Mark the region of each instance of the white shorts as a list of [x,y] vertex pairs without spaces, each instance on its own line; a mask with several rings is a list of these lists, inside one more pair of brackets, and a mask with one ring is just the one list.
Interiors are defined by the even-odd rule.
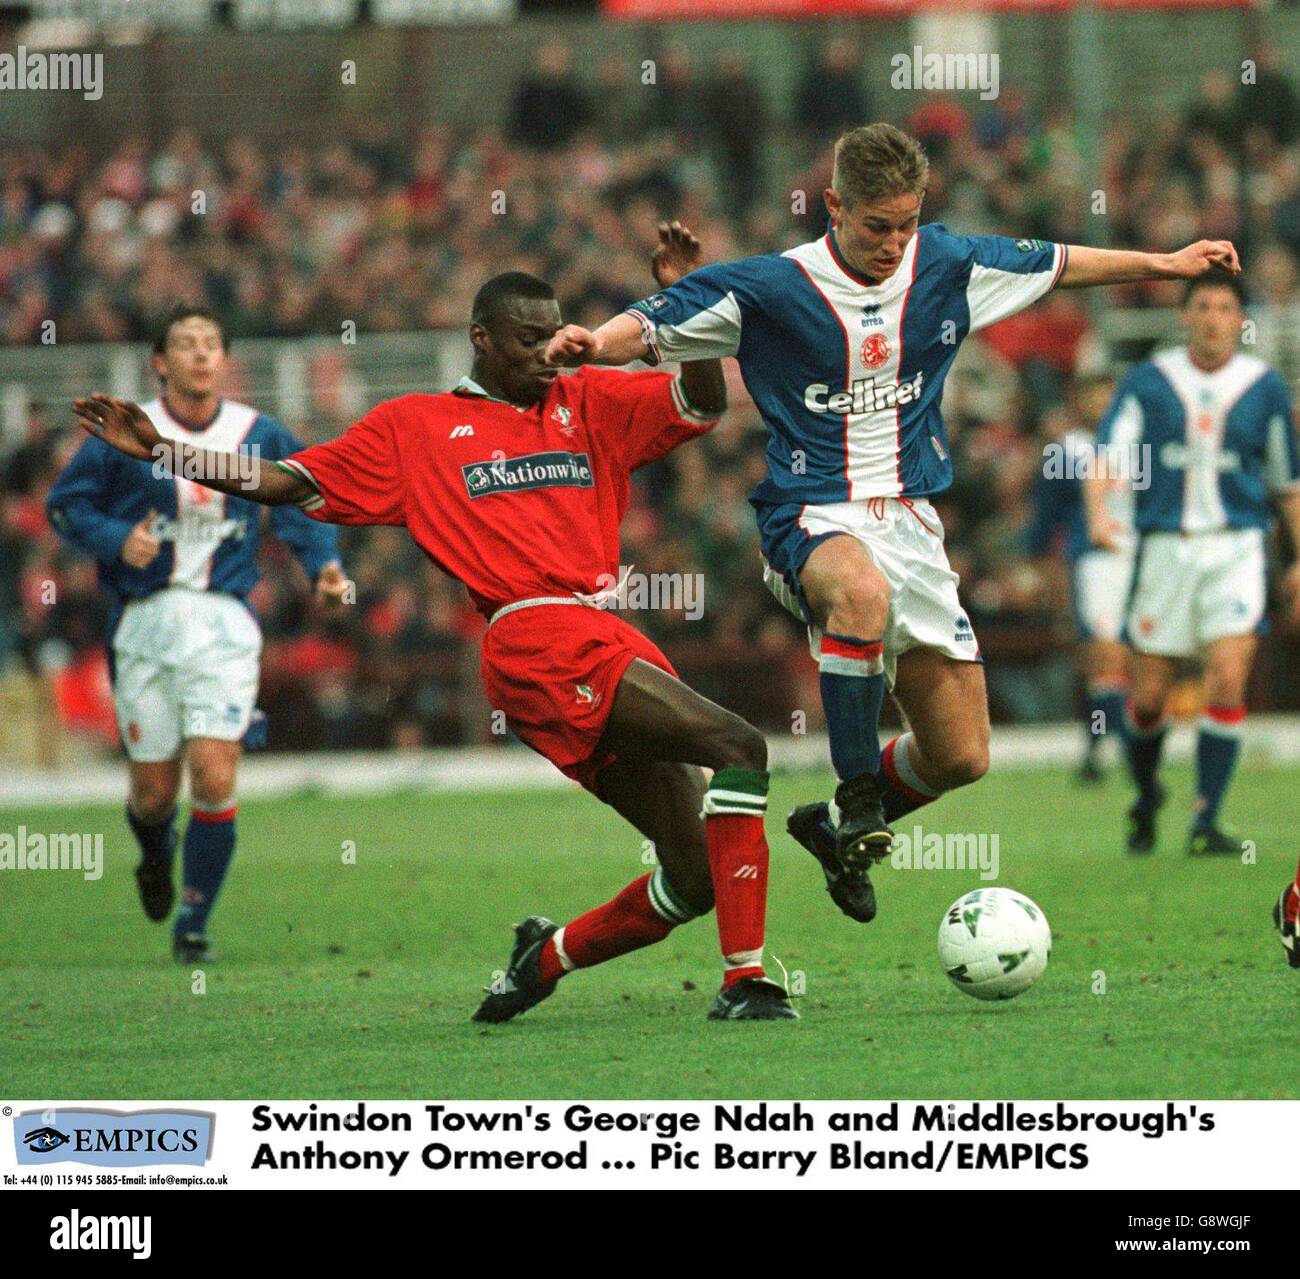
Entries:
[[1079,630],[1084,640],[1120,641],[1131,588],[1135,555],[1132,550],[1112,551],[1094,550],[1082,554],[1075,564],[1073,581],[1074,607]]
[[115,673],[114,700],[120,733],[129,758],[137,762],[158,762],[177,758],[183,741],[197,737],[238,742],[249,727],[258,690],[262,636],[256,620],[244,605],[231,596],[172,587],[128,604],[113,639]]
[[1174,532],[1148,533],[1142,538],[1138,555],[1136,577],[1126,623],[1127,639],[1137,652],[1174,657],[1192,656],[1214,639],[1253,633],[1260,628],[1266,608],[1266,563],[1263,531],[1256,528],[1187,535]]
[[[923,499],[875,498],[803,508],[798,523],[811,539],[838,532],[851,535],[863,545],[887,581],[890,593],[890,608],[882,640],[886,680],[890,687],[894,686],[898,655],[916,647],[932,648],[955,660],[980,661],[978,643],[957,594],[958,576],[950,567],[944,547],[942,523],[931,504]],[[799,620],[806,620],[799,603],[782,574],[765,565],[764,580],[769,589]],[[821,631],[809,626],[810,647],[815,658],[820,656]]]

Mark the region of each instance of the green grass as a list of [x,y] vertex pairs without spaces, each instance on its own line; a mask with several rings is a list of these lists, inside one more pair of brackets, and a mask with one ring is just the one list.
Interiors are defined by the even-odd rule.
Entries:
[[[0,829],[104,831],[107,869],[98,883],[71,873],[5,872],[0,928],[0,1086],[8,1098],[774,1098],[1300,1097],[1293,1037],[1300,977],[1286,968],[1267,910],[1295,866],[1293,806],[1300,770],[1245,769],[1230,808],[1259,844],[1258,864],[1188,861],[1180,846],[1191,776],[1174,769],[1163,847],[1152,859],[1128,860],[1116,850],[1126,792],[1119,779],[1082,791],[1062,772],[1000,772],[933,809],[933,828],[999,833],[1003,881],[1038,900],[1055,929],[1054,957],[1042,981],[1011,1003],[981,1004],[953,989],[938,968],[933,946],[941,911],[978,880],[964,872],[877,872],[881,914],[869,927],[854,925],[832,908],[813,862],[787,839],[774,816],[769,951],[807,982],[800,1024],[710,1024],[704,1020],[719,977],[712,919],[677,930],[663,945],[567,979],[552,1000],[514,1024],[486,1029],[468,1022],[480,987],[507,956],[511,924],[528,912],[564,919],[607,897],[641,871],[641,838],[580,791],[249,802],[240,813],[240,851],[212,928],[220,953],[201,996],[167,955],[168,931],[143,919],[130,876],[135,854],[117,808],[0,812]],[[803,775],[774,780],[773,814],[825,789],[829,779]],[[358,846],[355,866],[341,858],[347,840]]]

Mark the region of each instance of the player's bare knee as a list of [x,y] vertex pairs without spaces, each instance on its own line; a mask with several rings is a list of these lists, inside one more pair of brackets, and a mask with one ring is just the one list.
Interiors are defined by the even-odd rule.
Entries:
[[978,781],[987,773],[989,766],[989,753],[987,743],[973,742],[950,754],[942,763],[943,779],[943,789],[948,790],[966,786]]
[[692,911],[699,915],[708,914],[714,907],[714,898],[711,878],[707,866],[701,870],[697,868],[675,872],[671,878],[671,882],[675,891]]
[[129,802],[132,813],[141,821],[147,824],[156,824],[166,819],[174,811],[177,793],[176,787],[157,783],[136,783],[131,785]]
[[826,629],[835,634],[864,639],[878,639],[888,614],[890,600],[888,585],[883,576],[870,565],[862,570],[847,574],[829,586],[827,593],[828,604]]
[[191,766],[191,788],[194,799],[203,804],[221,804],[233,798],[235,787],[235,764],[224,761],[205,761]]
[[725,719],[720,722],[714,738],[714,761],[712,766],[716,768],[735,767],[766,771],[768,755],[766,739],[760,731],[740,717],[728,713]]

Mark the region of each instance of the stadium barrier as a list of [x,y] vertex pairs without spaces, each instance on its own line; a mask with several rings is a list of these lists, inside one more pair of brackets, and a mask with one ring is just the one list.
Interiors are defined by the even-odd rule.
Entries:
[[[313,793],[340,796],[386,794],[408,791],[479,792],[556,789],[575,785],[527,748],[515,745],[498,748],[435,749],[403,752],[346,752],[250,757],[241,764],[239,790],[241,802]],[[126,778],[125,762],[99,762],[68,772],[33,769],[7,769],[0,777],[0,806],[64,806],[88,803],[116,803],[123,798]],[[1080,731],[1076,724],[998,726],[992,734],[992,769],[1032,771],[1073,766],[1079,761]],[[1300,716],[1261,715],[1247,719],[1244,738],[1246,767],[1300,763]],[[829,742],[822,733],[803,737],[769,737],[770,766],[777,772],[803,772],[828,768]],[[1178,763],[1194,756],[1196,722],[1175,723],[1164,756]]]

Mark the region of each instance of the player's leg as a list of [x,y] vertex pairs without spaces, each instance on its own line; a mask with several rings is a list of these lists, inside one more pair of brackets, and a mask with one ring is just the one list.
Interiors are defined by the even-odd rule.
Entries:
[[[769,855],[763,829],[767,787],[766,744],[761,733],[734,714],[706,700],[661,668],[639,658],[629,665],[619,681],[597,755],[617,757],[596,775],[591,789],[654,842],[661,866],[631,883],[613,899],[559,928],[538,916],[524,922],[500,989],[492,988],[474,1017],[483,1021],[506,1021],[549,995],[565,972],[600,963],[661,940],[673,927],[706,912],[716,900],[725,985],[712,1015],[749,1019],[787,1019],[796,1016],[784,991],[764,979],[762,957]],[[707,786],[698,764],[715,769]]]
[[1203,651],[1205,710],[1198,733],[1196,759],[1197,789],[1196,815],[1187,850],[1194,854],[1240,855],[1241,842],[1225,835],[1218,826],[1219,809],[1237,764],[1245,712],[1246,689],[1266,606],[1266,571],[1264,537],[1259,529],[1247,529],[1218,534],[1198,542],[1197,640]]
[[[885,745],[876,781],[885,820],[893,822],[936,800],[945,791],[974,782],[987,772],[989,744],[987,700],[982,665],[922,645],[905,651],[898,657],[893,692],[908,719],[909,729]],[[855,879],[847,874],[835,877],[830,866],[834,829],[826,804],[806,804],[792,811],[787,828],[793,837],[817,856],[827,874],[828,890],[842,911],[859,922],[869,922],[876,913],[875,893],[864,871]]]
[[1164,802],[1164,790],[1159,781],[1159,765],[1168,730],[1165,714],[1165,706],[1176,676],[1175,659],[1151,653],[1133,652],[1131,659],[1132,694],[1127,708],[1124,735],[1127,765],[1139,795],[1128,814],[1127,850],[1132,853],[1149,853],[1155,848],[1155,816]]
[[174,900],[173,865],[177,839],[175,826],[176,802],[181,773],[181,765],[178,759],[129,762],[129,790],[125,816],[141,850],[141,860],[135,871],[138,891],[146,914],[151,921],[160,922],[170,913]]
[[[628,668],[620,682],[602,745],[627,765],[672,761],[709,767],[714,772],[695,812],[703,815],[704,844],[724,965],[723,989],[711,1017],[782,1018],[795,1016],[782,989],[765,980],[763,965],[769,854],[764,828],[769,780],[766,741],[757,729],[649,662],[636,660]],[[636,774],[615,774],[607,780],[602,774],[601,798],[617,796],[627,808],[626,815],[647,821],[647,814],[628,793],[627,780]],[[688,842],[673,850],[678,866],[699,868],[699,844]],[[688,820],[696,798],[688,793],[677,797],[678,811],[672,821],[677,830]]]
[[191,794],[191,814],[184,838],[182,902],[174,923],[173,946],[175,957],[185,963],[211,959],[207,935],[209,919],[230,866],[236,847],[236,779],[243,738],[252,721],[260,675],[261,633],[249,610],[230,597],[204,595],[202,611],[193,619],[196,635],[204,635],[207,642],[178,674]]
[[636,762],[620,759],[602,769],[594,781],[593,791],[653,843],[657,867],[639,876],[609,901],[582,914],[556,930],[541,947],[539,980],[551,987],[570,971],[592,967],[662,940],[675,927],[709,911],[713,902],[708,850],[700,813],[707,787],[702,771],[694,765],[662,762]]
[[1198,730],[1196,752],[1196,812],[1188,849],[1195,854],[1240,854],[1240,842],[1225,835],[1219,828],[1219,811],[1238,762],[1245,711],[1246,688],[1258,641],[1254,634],[1219,637],[1207,645],[1204,662],[1204,711]]
[[984,672],[981,663],[956,659],[931,647],[916,647],[899,655],[893,693],[907,719],[908,731],[888,743],[883,754],[881,783],[887,816],[892,821],[918,809],[948,791],[977,781],[988,771],[990,730]]
[[1081,556],[1075,565],[1073,576],[1073,610],[1080,639],[1080,666],[1085,688],[1085,755],[1080,771],[1082,781],[1100,780],[1099,749],[1108,735],[1123,745],[1124,708],[1129,694],[1128,652],[1122,640],[1124,614],[1131,588],[1133,565],[1131,554],[1093,550]]
[[171,669],[138,652],[115,651],[113,694],[119,729],[129,763],[129,783],[125,817],[142,853],[135,874],[138,892],[148,919],[160,923],[170,912],[174,902],[173,865],[177,839],[175,823],[177,795],[181,776],[180,711]]
[[196,962],[210,958],[207,937],[208,921],[233,858],[236,841],[236,814],[235,785],[241,742],[196,736],[187,742],[187,759],[190,775],[191,815],[182,846],[183,881],[181,905],[174,924],[173,945],[175,956],[183,962]]
[[1085,730],[1086,743],[1084,764],[1081,773],[1085,780],[1094,780],[1100,777],[1098,754],[1102,742],[1110,737],[1122,743],[1125,705],[1129,694],[1128,651],[1118,640],[1095,638],[1085,643],[1081,656],[1086,691]]
[[1176,675],[1176,660],[1193,655],[1198,650],[1198,586],[1197,539],[1184,538],[1176,533],[1154,533],[1141,536],[1135,558],[1130,596],[1125,616],[1125,638],[1133,651],[1130,667],[1132,690],[1125,725],[1126,762],[1139,794],[1128,813],[1127,851],[1142,854],[1153,851],[1156,840],[1156,815],[1165,798],[1159,779],[1159,764],[1167,734],[1165,706]]
[[799,574],[800,588],[813,622],[820,629],[819,682],[833,765],[838,781],[835,800],[840,815],[836,833],[836,849],[846,867],[863,868],[887,853],[892,839],[880,803],[876,775],[880,767],[879,717],[885,690],[883,639],[890,611],[890,585],[862,542],[850,535],[836,535],[819,542],[809,554]]

